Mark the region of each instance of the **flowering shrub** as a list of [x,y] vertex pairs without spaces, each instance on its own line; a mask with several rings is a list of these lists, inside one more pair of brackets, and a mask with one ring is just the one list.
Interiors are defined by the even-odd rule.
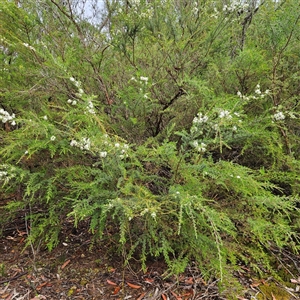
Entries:
[[[107,7],[107,23],[96,25],[79,16],[75,18],[47,2],[46,6],[52,14],[51,18],[40,9],[40,3],[23,4],[19,7],[9,0],[0,4],[0,16],[3,20],[1,48],[5,72],[1,73],[0,94],[1,99],[0,120],[4,125],[0,130],[0,183],[4,194],[16,194],[17,198],[0,208],[8,218],[0,222],[3,227],[20,211],[25,211],[31,229],[27,242],[32,245],[41,240],[51,251],[60,241],[58,236],[66,218],[76,226],[82,221],[87,221],[97,243],[109,238],[105,229],[109,227],[117,249],[108,249],[124,255],[128,264],[131,258],[139,258],[144,269],[149,257],[162,257],[172,273],[181,273],[191,260],[195,260],[203,271],[223,278],[228,265],[238,268],[238,262],[253,265],[258,272],[272,271],[271,258],[265,249],[289,247],[295,252],[299,250],[299,199],[300,187],[298,90],[290,59],[299,58],[297,30],[291,27],[295,23],[290,8],[283,5],[291,21],[282,27],[291,35],[288,44],[279,50],[272,44],[274,40],[282,41],[284,34],[269,38],[273,33],[266,22],[273,22],[267,11],[250,8],[242,1],[218,7],[214,1],[208,3],[169,1],[130,1],[131,5],[121,1]],[[241,42],[237,24],[251,12],[256,31],[245,25],[242,30],[249,30],[249,39]],[[279,23],[285,19],[271,7]],[[261,259],[266,260],[266,266],[262,266]]]

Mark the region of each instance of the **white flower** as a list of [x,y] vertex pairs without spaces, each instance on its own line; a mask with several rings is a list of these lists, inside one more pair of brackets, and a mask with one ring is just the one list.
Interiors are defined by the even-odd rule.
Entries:
[[82,95],[84,93],[83,89],[79,88],[81,89],[78,89],[79,94]]
[[48,120],[48,118],[46,115],[44,116],[43,117],[44,120]]
[[15,120],[14,122],[13,120],[11,123],[12,126],[15,126],[16,124]]
[[237,127],[235,126],[234,125],[232,129],[234,132],[237,131]]
[[94,106],[93,105],[92,101],[89,101],[88,104],[87,109],[89,113],[94,114],[95,114]]
[[193,147],[197,148],[198,146],[198,141],[197,140],[193,140],[195,141],[191,141],[193,142],[191,143]]
[[242,98],[243,96],[241,92],[239,91],[238,90],[237,95]]
[[6,176],[8,173],[5,171],[0,171],[0,178]]
[[75,78],[74,77],[70,77],[70,81],[73,82],[75,82]]
[[70,142],[70,146],[77,146],[78,144],[79,143],[75,140],[73,140]]
[[105,151],[99,153],[100,157],[105,158],[107,156],[107,152]]
[[148,81],[148,77],[141,76],[140,79],[142,81],[148,82],[146,81]]
[[242,177],[238,175],[237,174],[236,178],[239,179]]
[[26,155],[29,153],[27,150],[23,153]]
[[30,49],[35,51],[35,48],[31,46],[27,43],[23,43],[24,46]]
[[205,143],[201,143],[201,145],[196,149],[200,152],[205,152],[206,150],[207,145]]
[[115,147],[117,148],[121,146],[120,145],[119,143],[115,143]]
[[278,112],[277,113],[273,115],[273,117],[276,121],[283,120],[285,119],[285,115],[281,112],[280,111]]
[[50,140],[53,141],[55,141],[56,137],[55,136],[51,136]]
[[68,99],[67,102],[67,103],[71,104],[73,100],[72,99]]
[[153,212],[152,211],[151,216],[154,220],[156,218],[156,214],[157,213]]
[[77,103],[76,99],[75,101],[74,99],[71,104],[74,105],[78,104]]
[[233,117],[229,114],[231,113],[227,110],[221,110],[219,114],[219,118],[225,118],[230,119]]
[[202,113],[198,113],[197,115],[198,116],[193,119],[193,123],[196,124],[206,123],[208,120],[208,116],[206,115],[202,115]]

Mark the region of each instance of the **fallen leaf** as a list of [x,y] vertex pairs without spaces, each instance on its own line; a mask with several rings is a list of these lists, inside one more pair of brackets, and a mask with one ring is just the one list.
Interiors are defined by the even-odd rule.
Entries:
[[145,292],[143,293],[139,296],[137,300],[142,300],[146,294]]
[[128,286],[134,289],[138,289],[142,287],[141,286],[132,284],[128,282],[127,281]]
[[181,296],[185,298],[188,298],[194,295],[194,293],[192,289],[190,290],[186,293],[182,295]]
[[114,282],[107,279],[107,283],[110,285],[116,286],[118,285]]
[[65,262],[61,267],[61,269],[63,269],[69,264],[71,260],[70,259],[66,261]]
[[36,287],[36,290],[41,290],[41,288],[48,285],[48,282],[45,282]]
[[154,279],[146,278],[145,277],[145,282],[150,283],[148,284],[152,284],[154,281]]
[[167,300],[167,298],[165,294],[163,294],[161,295],[163,300]]
[[174,292],[172,290],[171,293],[176,299],[177,300],[181,300],[183,299]]
[[114,291],[113,294],[114,295],[118,294],[121,288],[120,286],[117,286]]
[[186,285],[187,284],[190,285],[188,284],[193,284],[194,282],[193,278],[191,277],[189,278],[184,281]]

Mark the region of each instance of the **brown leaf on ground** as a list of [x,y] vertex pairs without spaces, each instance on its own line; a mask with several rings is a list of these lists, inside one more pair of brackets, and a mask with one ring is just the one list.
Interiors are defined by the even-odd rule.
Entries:
[[161,295],[163,300],[167,300],[167,296],[164,294]]
[[107,279],[107,283],[110,285],[117,286],[117,284],[116,283],[112,281]]
[[118,286],[116,287],[115,288],[113,294],[114,295],[118,294],[121,288],[122,287]]
[[70,259],[64,262],[64,263],[61,267],[62,270],[69,264],[71,260]]
[[137,285],[127,282],[127,285],[132,288],[134,289],[138,289],[142,287],[138,285]]
[[183,299],[174,292],[172,290],[171,293],[176,299],[177,300],[181,300]]

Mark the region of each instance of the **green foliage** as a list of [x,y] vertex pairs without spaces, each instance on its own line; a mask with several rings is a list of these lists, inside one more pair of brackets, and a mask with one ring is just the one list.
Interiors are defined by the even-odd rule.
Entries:
[[299,62],[299,16],[295,8],[296,1],[287,1],[278,6],[268,1],[257,9],[231,5],[224,7],[214,2],[182,1],[156,1],[108,2],[101,23],[92,23],[75,11],[46,0],[41,11],[40,3],[17,6],[10,0],[0,3],[2,68],[0,87],[0,116],[3,125],[0,129],[0,179],[3,195],[14,195],[14,199],[0,206],[6,217],[0,222],[3,228],[21,212],[30,231],[26,245],[43,243],[50,251],[58,244],[62,228],[71,222],[76,227],[83,221],[88,222],[96,242],[112,238],[115,249],[129,264],[132,258],[139,258],[144,269],[150,257],[164,258],[171,273],[180,273],[194,259],[206,275],[214,274],[223,279],[230,267],[236,268],[241,261],[250,265],[259,272],[264,268],[272,272],[272,258],[268,251],[272,247],[288,247],[295,252],[299,251],[299,119],[299,73],[295,62]]

